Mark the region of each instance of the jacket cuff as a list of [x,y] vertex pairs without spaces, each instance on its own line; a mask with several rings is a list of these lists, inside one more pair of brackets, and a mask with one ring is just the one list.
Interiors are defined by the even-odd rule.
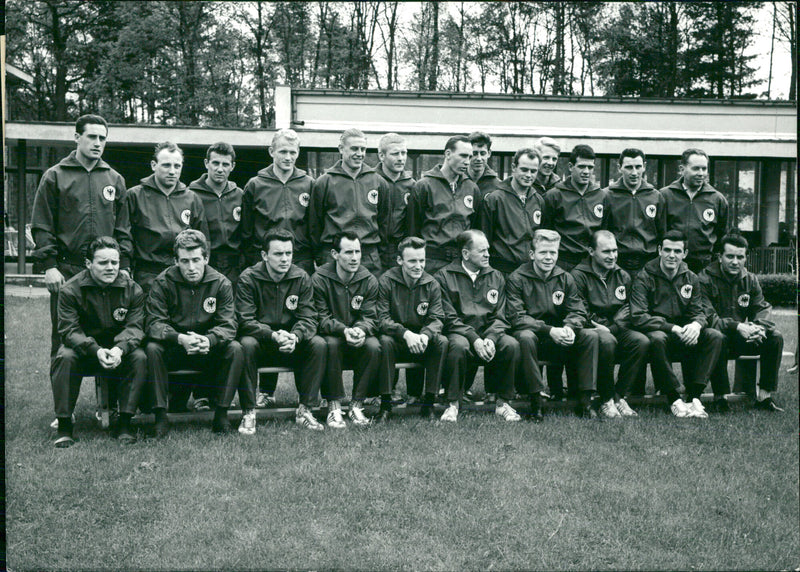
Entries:
[[550,332],[553,328],[553,326],[548,325],[544,325],[541,329],[540,331],[549,336],[550,334]]
[[101,349],[101,347],[97,342],[93,341],[89,344],[88,348],[89,352],[89,356],[96,357],[97,352]]
[[214,334],[210,333],[205,336],[208,338],[209,342],[209,346],[212,348],[216,346],[219,342],[219,338]]
[[669,323],[665,322],[665,323],[661,328],[661,330],[668,334],[672,333],[672,328],[676,326],[676,324]]
[[174,331],[168,332],[166,333],[164,337],[165,341],[169,341],[169,342],[177,344],[178,342],[178,338],[179,334],[178,332],[173,330]]
[[290,332],[297,336],[298,340],[297,341],[298,344],[304,340],[305,338],[305,333],[302,328],[293,328]]
[[469,330],[471,331],[466,332],[465,335],[469,342],[471,347],[473,346],[475,341],[481,338],[480,337],[474,330]]
[[51,256],[53,257],[47,257],[43,259],[43,268],[46,270],[57,267],[57,260],[55,256]]

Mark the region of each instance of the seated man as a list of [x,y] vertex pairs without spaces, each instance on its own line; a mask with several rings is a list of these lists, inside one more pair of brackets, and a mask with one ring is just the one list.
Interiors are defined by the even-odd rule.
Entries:
[[515,397],[514,381],[519,349],[517,341],[506,333],[509,326],[505,319],[505,282],[501,273],[489,266],[489,245],[483,232],[476,230],[466,230],[459,235],[456,242],[462,255],[461,260],[454,261],[442,268],[435,277],[441,286],[448,346],[445,371],[448,407],[441,417],[441,421],[456,422],[464,389],[470,385],[480,365],[484,365],[486,391],[498,394],[495,413],[506,421],[520,421],[520,417],[508,402]]
[[[744,268],[749,242],[740,235],[731,233],[723,237],[720,242],[722,250],[718,261],[713,262],[699,274],[701,288],[709,307],[707,312],[711,325],[725,334],[725,345],[718,361],[711,374],[712,384],[718,386],[721,392],[728,393],[729,387],[727,360],[743,355],[759,355],[761,362],[761,376],[756,394],[756,408],[774,412],[783,411],[774,402],[770,394],[776,390],[783,348],[783,337],[769,318],[771,306],[764,298],[758,279]],[[723,412],[728,410],[727,400],[720,399],[713,402],[711,408]]]
[[[229,432],[228,408],[238,387],[243,365],[242,347],[236,340],[236,323],[232,285],[227,278],[208,265],[209,255],[208,241],[202,232],[188,228],[177,235],[174,242],[175,264],[162,272],[154,279],[147,299],[146,332],[150,339],[146,346],[149,377],[154,385],[155,403],[154,407],[156,436],[163,437],[168,433],[168,371],[188,369],[203,371],[205,381],[218,394],[212,428],[215,433]],[[248,404],[240,393],[241,407],[247,410]]]
[[520,267],[510,275],[507,284],[507,315],[520,346],[522,375],[528,381],[531,400],[531,419],[535,422],[542,422],[541,395],[544,389],[539,361],[539,354],[559,363],[575,363],[568,373],[568,380],[579,397],[579,415],[594,419],[598,416],[590,404],[596,386],[598,355],[598,336],[594,330],[585,328],[587,318],[586,311],[572,276],[556,265],[559,254],[560,237],[556,231],[539,229],[534,232],[530,254],[531,262]]
[[118,380],[120,409],[119,428],[119,440],[123,443],[132,443],[136,440],[130,429],[130,420],[136,411],[139,395],[147,373],[145,352],[139,347],[143,338],[144,295],[140,287],[128,277],[120,274],[120,246],[112,237],[103,236],[93,240],[87,247],[85,269],[66,282],[61,288],[57,307],[58,329],[62,342],[51,363],[51,381],[58,426],[55,447],[64,448],[74,444],[72,416],[79,394],[83,376],[103,375],[110,380]]
[[[628,297],[631,281],[630,275],[617,265],[617,245],[614,235],[608,231],[603,230],[593,233],[589,258],[574,268],[571,273],[575,280],[579,294],[587,307],[589,320],[598,336],[599,342],[597,387],[601,401],[600,413],[605,417],[612,418],[638,416],[627,403],[625,397],[634,382],[646,366],[649,349],[649,341],[645,335],[630,328]],[[620,363],[616,386],[614,382],[614,363]]]
[[421,415],[426,418],[432,416],[434,400],[438,391],[448,343],[446,338],[441,334],[444,316],[441,288],[436,280],[424,271],[425,263],[425,241],[417,237],[407,237],[398,244],[397,262],[399,266],[386,271],[380,278],[378,296],[378,317],[380,326],[382,355],[379,376],[380,391],[384,395],[391,390],[397,360],[421,363],[425,366],[424,394],[422,400]]
[[[245,359],[244,374],[247,393],[252,397],[257,386],[259,365],[289,365],[293,368],[296,387],[299,395],[299,405],[296,412],[296,423],[302,427],[319,431],[325,429],[314,417],[310,409],[318,395],[325,370],[326,346],[324,339],[316,335],[317,323],[311,279],[305,271],[292,264],[294,239],[290,231],[277,228],[267,231],[263,239],[261,254],[262,261],[248,268],[241,274],[236,294],[236,307]],[[255,434],[255,412],[249,412],[242,420],[241,432]]]
[[[692,417],[707,418],[707,414],[699,398],[709,375],[718,359],[725,339],[718,330],[708,327],[698,278],[683,261],[686,256],[686,236],[679,230],[669,230],[663,237],[658,247],[658,258],[649,261],[633,280],[629,304],[632,327],[645,334],[650,339],[650,362],[656,388],[666,395],[673,415],[680,418]],[[672,367],[673,359],[681,359],[687,402],[681,399],[679,392],[680,383]],[[717,386],[712,389],[716,393],[725,389]]]
[[[353,232],[343,232],[334,237],[331,254],[333,261],[323,264],[312,277],[314,304],[318,313],[319,333],[325,340],[327,347],[327,364],[325,381],[322,386],[322,397],[328,401],[329,411],[327,418],[327,426],[337,429],[347,428],[341,410],[341,401],[346,396],[341,372],[345,363],[353,366],[353,379],[352,398],[348,416],[356,426],[367,426],[370,421],[364,414],[363,405],[371,380],[376,377],[380,360],[380,345],[376,336],[378,280],[361,264],[361,250],[359,237]],[[381,415],[387,414],[391,407],[390,390],[381,396]]]

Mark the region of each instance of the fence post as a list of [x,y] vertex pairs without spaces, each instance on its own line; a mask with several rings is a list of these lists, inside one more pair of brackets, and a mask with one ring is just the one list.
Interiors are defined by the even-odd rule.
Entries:
[[26,196],[26,140],[20,139],[17,144],[17,181],[18,193],[17,197],[18,233],[18,262],[17,266],[19,274],[25,274],[26,266],[26,209],[27,205]]

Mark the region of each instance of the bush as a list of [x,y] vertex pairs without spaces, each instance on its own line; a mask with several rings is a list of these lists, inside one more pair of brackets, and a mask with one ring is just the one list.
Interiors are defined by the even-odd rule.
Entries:
[[762,275],[756,275],[762,288],[765,299],[774,306],[787,306],[796,307],[798,302],[798,284],[797,279],[794,275],[786,274],[766,274]]

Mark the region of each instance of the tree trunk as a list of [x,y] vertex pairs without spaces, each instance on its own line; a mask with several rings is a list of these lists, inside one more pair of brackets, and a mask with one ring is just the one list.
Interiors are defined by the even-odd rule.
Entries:
[[439,46],[439,1],[431,1],[432,15],[432,23],[431,56],[428,65],[428,76],[427,89],[433,91],[437,90],[438,80]]

